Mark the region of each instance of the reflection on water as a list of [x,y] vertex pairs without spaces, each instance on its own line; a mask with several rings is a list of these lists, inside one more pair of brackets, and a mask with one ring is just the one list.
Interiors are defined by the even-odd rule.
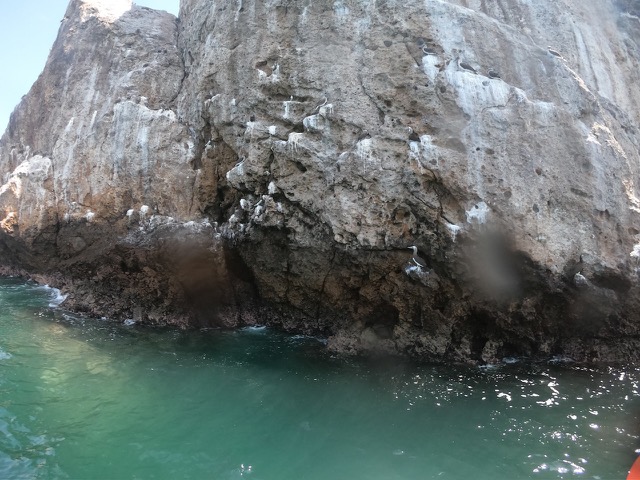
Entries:
[[594,368],[525,363],[510,358],[500,367],[482,368],[413,364],[395,359],[360,360],[332,358],[319,341],[308,337],[282,335],[259,327],[236,332],[188,332],[120,326],[79,317],[48,306],[59,293],[11,279],[0,280],[0,478],[97,478],[330,479],[401,479],[452,478],[495,479],[624,478],[639,449],[639,371],[634,368]]

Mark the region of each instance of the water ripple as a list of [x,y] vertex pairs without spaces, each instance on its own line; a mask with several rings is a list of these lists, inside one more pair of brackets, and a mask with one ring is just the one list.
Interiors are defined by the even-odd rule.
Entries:
[[185,332],[118,325],[48,308],[51,293],[31,284],[0,281],[0,339],[0,478],[156,478],[353,479],[471,478],[478,480],[501,478],[624,478],[640,447],[640,371],[633,367],[581,367],[562,361],[534,365],[521,359],[505,359],[501,365],[483,369],[436,365],[417,365],[396,359],[334,359],[315,338],[287,336],[269,329],[250,329],[237,332]]

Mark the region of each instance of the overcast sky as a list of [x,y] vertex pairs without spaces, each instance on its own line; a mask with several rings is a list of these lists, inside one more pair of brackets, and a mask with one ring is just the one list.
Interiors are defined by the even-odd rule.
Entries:
[[[59,26],[67,7],[68,0],[3,0],[0,9],[0,62],[3,71],[0,77],[0,135],[4,132],[11,113],[20,100],[28,91],[43,69],[50,49],[56,37]],[[179,0],[133,0],[137,4],[168,11],[177,16]]]

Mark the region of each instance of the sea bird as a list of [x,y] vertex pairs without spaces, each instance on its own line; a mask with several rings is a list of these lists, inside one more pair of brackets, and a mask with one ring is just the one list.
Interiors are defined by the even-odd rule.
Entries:
[[559,58],[563,58],[561,54],[557,51],[555,50],[550,46],[548,46],[548,51],[550,54]]
[[413,251],[413,255],[411,261],[416,266],[423,269],[426,269],[427,267],[426,261],[421,257],[418,254],[418,250],[416,246],[415,245],[413,246],[407,247]]
[[425,45],[424,44],[421,48],[423,53],[426,55],[437,55],[437,51]]
[[459,67],[463,69],[471,72],[475,74],[478,72],[468,63],[464,61],[461,61],[459,57],[458,58],[458,63]]

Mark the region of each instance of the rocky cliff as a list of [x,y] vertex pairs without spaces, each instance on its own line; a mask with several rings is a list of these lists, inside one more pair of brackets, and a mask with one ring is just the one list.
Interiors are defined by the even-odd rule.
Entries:
[[[43,73],[15,111],[0,144],[0,217],[0,258],[6,272],[22,272],[57,285],[69,293],[67,306],[95,314],[150,323],[214,326],[267,323],[298,331],[328,335],[335,350],[399,352],[417,356],[491,361],[501,357],[568,355],[578,360],[627,360],[639,357],[640,157],[640,92],[636,87],[640,57],[640,8],[632,1],[334,0],[182,0],[179,20],[168,14],[130,5],[129,1],[72,0]],[[412,260],[412,244],[424,262]]]

